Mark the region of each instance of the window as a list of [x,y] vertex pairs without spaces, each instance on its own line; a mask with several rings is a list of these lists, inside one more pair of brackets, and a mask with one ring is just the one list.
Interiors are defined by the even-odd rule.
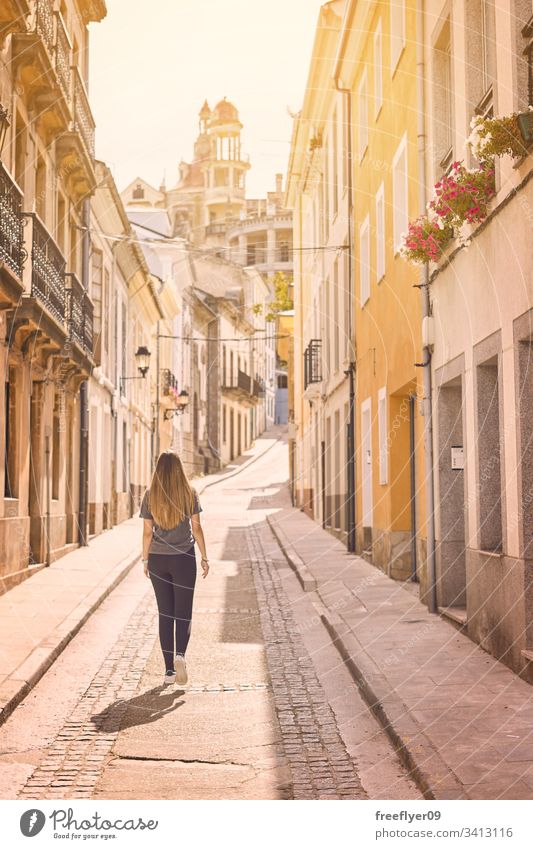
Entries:
[[351,341],[350,337],[351,319],[351,304],[348,295],[350,288],[350,282],[349,278],[350,272],[350,259],[348,255],[348,251],[343,251],[343,296],[344,330],[344,357],[350,359],[351,357]]
[[493,110],[493,91],[496,78],[496,44],[494,0],[470,0],[465,6],[465,21],[466,43],[465,47],[468,56],[475,57],[467,64],[466,71],[467,94],[471,112],[481,114],[485,117],[491,117]]
[[288,385],[288,381],[287,374],[282,374],[278,375],[277,383],[278,389],[287,389]]
[[91,256],[91,298],[93,302],[93,330],[95,346],[95,356],[98,366],[101,362],[103,307],[102,301],[103,273],[103,254],[100,250],[93,248]]
[[4,495],[7,498],[18,498],[17,448],[17,438],[18,434],[16,416],[17,407],[16,380],[16,368],[10,367],[8,372],[9,380],[5,382],[5,429],[4,433],[5,437],[5,472]]
[[405,4],[404,0],[390,0],[390,32],[391,54],[391,74],[394,74],[400,58],[403,49],[405,45]]
[[223,405],[222,423],[223,427],[223,442],[226,443],[227,439],[227,410],[226,405]]
[[358,136],[359,158],[362,159],[368,146],[368,105],[367,82],[366,70],[365,70],[360,81],[358,91]]
[[453,161],[453,143],[454,121],[453,98],[450,20],[448,19],[442,28],[441,32],[433,50],[433,92],[434,102],[440,105],[433,113],[435,160],[435,170],[438,175],[446,172]]
[[370,255],[369,232],[369,220],[368,214],[360,228],[360,262],[360,303],[362,307],[370,297]]
[[382,183],[376,195],[375,205],[376,221],[376,278],[378,283],[382,279],[385,273],[386,256],[385,255],[385,219],[384,196],[384,185]]
[[127,427],[127,423],[123,421],[122,436],[122,491],[127,493],[128,487],[128,446]]
[[254,265],[256,261],[256,245],[252,243],[247,243],[247,265]]
[[343,190],[346,190],[349,180],[349,169],[351,166],[349,155],[350,145],[350,138],[351,128],[349,120],[348,107],[348,99],[352,94],[345,95],[343,97],[343,125],[342,129],[343,147],[342,152],[343,174]]
[[132,193],[132,197],[134,200],[139,199],[144,199],[145,195],[144,189],[141,184],[138,183],[134,189]]
[[41,156],[37,156],[37,161],[35,182],[35,209],[42,221],[46,223],[47,203],[46,205],[47,185],[47,175],[45,162]]
[[[128,346],[127,331],[127,305],[125,301],[122,301],[122,308],[121,340],[122,353],[121,372],[122,377],[127,377],[126,362],[127,364],[127,350]],[[123,394],[126,394],[125,389],[125,384],[123,384]]]
[[110,274],[108,269],[104,269],[104,274],[102,294],[102,334],[104,349],[107,355],[109,348],[109,332],[110,328],[109,313],[110,303],[109,305],[110,285]]
[[323,299],[322,314],[322,322],[323,328],[321,336],[324,341],[325,352],[325,362],[328,378],[331,372],[331,339],[330,326],[331,314],[330,307],[331,303],[330,296],[330,280],[328,276],[326,279],[325,286],[322,290]]
[[401,236],[408,230],[408,184],[407,161],[407,148],[406,137],[405,135],[400,143],[393,159],[393,229],[394,249],[395,253],[400,249]]
[[61,426],[61,398],[60,394],[56,392],[53,413],[52,438],[52,443],[49,447],[51,454],[52,476],[51,497],[55,500],[59,500],[60,466],[60,458],[61,446],[60,442]]
[[382,36],[381,19],[378,23],[374,36],[374,117],[377,118],[382,106],[383,94],[382,65],[383,61],[382,56]]
[[333,178],[332,182],[333,188],[333,215],[335,216],[338,211],[338,143],[337,120],[337,110],[335,109],[333,113],[332,126],[332,146],[333,168]]
[[324,240],[326,244],[329,237],[329,207],[330,209],[329,200],[329,193],[330,189],[329,182],[329,150],[326,145],[326,154],[324,157],[324,172],[322,184],[323,196],[323,201],[322,205],[324,210]]
[[229,184],[229,172],[228,168],[215,168],[215,187],[228,186]]
[[380,484],[384,485],[388,483],[388,434],[387,411],[387,394],[386,387],[381,387],[378,393],[378,429],[379,451],[379,480]]
[[340,323],[339,306],[339,290],[338,267],[338,260],[336,259],[334,263],[333,278],[333,288],[334,306],[333,317],[334,325],[333,329],[334,341],[334,366],[335,370],[339,368],[340,362],[340,338],[339,327]]

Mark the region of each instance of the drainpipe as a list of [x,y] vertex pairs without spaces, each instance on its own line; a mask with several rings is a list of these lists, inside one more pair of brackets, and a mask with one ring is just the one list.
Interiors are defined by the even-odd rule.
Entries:
[[[87,536],[88,471],[88,383],[85,379],[80,386],[80,458],[79,481],[78,540],[80,546],[88,545]],[[87,198],[83,203],[82,265],[82,286],[87,292],[89,283],[89,248],[90,206],[90,202]]]
[[[154,438],[155,448],[153,460],[153,466],[154,468],[160,453],[160,320],[157,321],[156,340],[156,389],[155,412],[154,420],[155,430]],[[172,431],[174,426],[172,421]]]
[[346,114],[348,127],[347,140],[348,149],[346,155],[348,159],[347,177],[348,233],[348,280],[349,350],[350,360],[349,367],[344,373],[349,379],[349,420],[347,432],[348,490],[348,509],[347,550],[354,553],[356,549],[355,494],[356,490],[355,467],[355,354],[353,319],[353,200],[352,169],[352,103],[351,90],[340,85],[339,78],[340,74],[339,69],[347,33],[348,14],[353,10],[353,3],[348,3],[342,26],[339,45],[334,65],[333,80],[336,90],[342,93],[346,99]]
[[[426,344],[422,350],[423,356],[422,363],[416,364],[422,368],[423,385],[424,446],[427,542],[427,576],[428,584],[427,601],[429,613],[437,613],[436,582],[435,542],[434,468],[433,445],[431,358],[430,346]],[[418,108],[417,125],[419,198],[420,212],[424,214],[426,207],[426,171],[425,103],[424,80],[425,75],[424,58],[424,0],[417,0],[417,31],[416,36],[417,92]],[[419,285],[421,295],[422,315],[423,320],[428,318],[431,313],[429,290],[429,264],[425,263]]]
[[51,451],[50,446],[51,430],[49,425],[45,425],[45,474],[46,496],[45,530],[46,536],[45,566],[50,566],[51,560],[50,520],[51,497],[50,476],[50,459]]

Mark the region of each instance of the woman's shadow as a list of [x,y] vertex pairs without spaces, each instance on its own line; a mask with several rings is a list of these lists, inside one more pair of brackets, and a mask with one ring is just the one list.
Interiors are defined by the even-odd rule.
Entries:
[[178,689],[170,689],[164,685],[160,685],[130,699],[117,699],[98,714],[91,716],[91,721],[99,733],[115,733],[128,728],[154,722],[175,710],[186,702],[181,697],[185,691]]

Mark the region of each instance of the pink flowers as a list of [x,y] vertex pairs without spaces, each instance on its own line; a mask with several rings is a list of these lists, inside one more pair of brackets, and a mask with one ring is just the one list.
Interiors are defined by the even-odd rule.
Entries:
[[455,161],[451,166],[449,172],[436,183],[434,197],[427,206],[427,214],[410,223],[408,231],[403,240],[401,254],[406,260],[414,263],[437,262],[440,258],[444,248],[456,231],[460,231],[465,223],[473,225],[481,222],[487,217],[489,203],[495,192],[493,167],[487,163],[477,170],[468,170],[462,162]]
[[400,254],[408,261],[419,264],[431,261],[437,262],[441,256],[443,248],[452,235],[448,228],[441,229],[437,223],[422,215],[417,221],[410,222],[408,232],[404,237]]

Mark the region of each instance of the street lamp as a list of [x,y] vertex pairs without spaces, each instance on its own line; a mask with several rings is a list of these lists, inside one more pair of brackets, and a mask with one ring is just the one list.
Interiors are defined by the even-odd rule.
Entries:
[[175,415],[183,414],[189,402],[189,393],[185,390],[181,390],[176,400],[178,406],[175,408],[171,408],[164,411],[164,420],[170,419]]
[[8,129],[10,125],[7,109],[4,109],[0,103],[0,154],[2,151],[3,147],[6,137]]
[[146,346],[140,346],[135,354],[135,359],[140,376],[122,377],[120,379],[120,394],[124,394],[124,382],[128,380],[137,380],[144,379],[149,369],[149,365],[151,353]]

